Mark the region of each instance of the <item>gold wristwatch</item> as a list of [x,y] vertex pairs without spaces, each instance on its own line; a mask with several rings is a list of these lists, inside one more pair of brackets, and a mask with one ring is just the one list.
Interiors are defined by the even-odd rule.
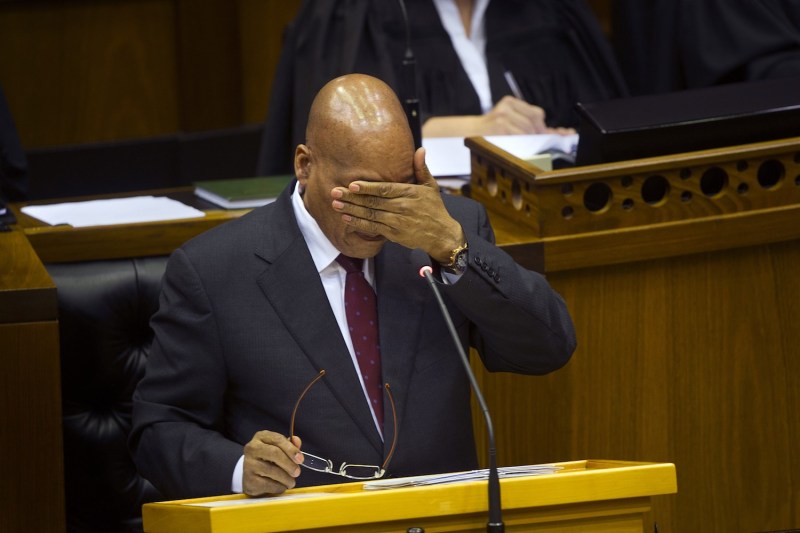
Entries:
[[451,251],[449,262],[445,264],[440,263],[442,269],[448,272],[456,274],[462,274],[467,269],[468,261],[468,243],[465,242]]

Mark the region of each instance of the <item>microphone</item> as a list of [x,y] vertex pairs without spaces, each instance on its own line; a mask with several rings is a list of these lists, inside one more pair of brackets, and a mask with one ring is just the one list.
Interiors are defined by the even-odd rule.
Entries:
[[422,146],[422,138],[420,121],[419,100],[416,96],[416,61],[410,45],[410,27],[404,0],[398,0],[404,24],[406,37],[406,45],[405,54],[402,63],[401,90],[403,106],[413,135],[415,149]]
[[461,343],[454,325],[433,277],[433,270],[429,256],[419,248],[411,251],[411,259],[413,264],[419,267],[419,275],[426,279],[435,296],[442,314],[458,352],[476,398],[482,411],[486,426],[489,444],[488,450],[489,466],[488,491],[488,500],[489,520],[487,524],[487,533],[504,533],[504,525],[502,521],[502,517],[499,478],[496,460],[496,448],[493,427],[489,411],[471,368],[467,356]]

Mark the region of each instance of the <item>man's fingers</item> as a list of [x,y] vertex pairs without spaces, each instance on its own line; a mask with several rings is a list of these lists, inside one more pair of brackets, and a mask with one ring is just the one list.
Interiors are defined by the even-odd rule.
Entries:
[[404,203],[404,200],[415,201],[420,197],[419,185],[411,184],[384,183],[392,187],[378,187],[378,183],[362,182],[353,182],[350,189],[339,187],[332,189],[332,207],[341,212],[350,212],[349,207],[356,206],[378,211],[394,212],[398,203]]
[[382,182],[354,181],[346,187],[336,187],[331,190],[331,207],[341,215],[341,220],[356,232],[370,235],[379,235],[388,240],[410,248],[424,247],[440,238],[439,234],[448,224],[449,216],[443,204],[438,184],[426,165],[426,152],[424,148],[420,148],[415,151],[413,159],[414,182]]
[[293,473],[289,473],[274,463],[269,461],[264,461],[254,457],[245,456],[244,469],[250,474],[265,478],[271,479],[288,488],[292,488],[295,483],[295,478],[300,475],[300,467],[295,465]]
[[353,218],[380,225],[386,220],[386,216],[392,214],[375,207],[367,207],[354,204],[341,204],[334,203],[334,209],[344,215],[348,215]]
[[283,471],[287,476],[296,477],[299,473],[299,468],[298,464],[302,462],[303,458],[299,449],[288,439],[278,434],[266,431],[263,431],[256,434],[252,440],[245,445],[244,452],[246,464],[248,459],[255,460],[268,464],[273,465]]
[[250,495],[273,494],[280,493],[295,486],[295,478],[301,474],[299,464],[304,460],[300,451],[301,439],[294,435],[290,440],[280,434],[268,431],[260,431],[244,446],[243,481],[243,488],[246,494]]
[[413,160],[416,180],[417,184],[435,188],[438,190],[438,184],[428,169],[426,161],[426,148],[420,147],[415,152]]
[[[292,458],[295,463],[302,462],[302,455],[300,451],[300,447],[296,445],[289,439],[280,434],[268,431],[259,431],[254,437],[254,441],[256,439],[264,444],[274,446],[282,450],[286,456]],[[299,437],[293,435],[293,438],[300,442]]]
[[335,187],[331,192],[333,199],[340,199],[344,201],[350,201],[360,198],[364,199],[369,198],[367,201],[379,203],[383,200],[415,196],[414,185],[409,183],[387,182],[353,181],[346,187]]
[[274,464],[288,474],[294,476],[299,475],[299,465],[302,461],[302,454],[299,452],[293,456],[289,456],[282,450],[280,450],[273,446],[262,446],[249,449],[245,448],[245,457],[251,457],[266,463]]
[[299,436],[294,435],[290,437],[290,440],[298,450],[300,450],[302,446],[302,441]]
[[253,458],[248,458],[246,455],[244,463],[243,491],[249,495],[277,494],[294,487],[296,483],[295,477],[289,475],[280,468],[271,463],[264,462]]

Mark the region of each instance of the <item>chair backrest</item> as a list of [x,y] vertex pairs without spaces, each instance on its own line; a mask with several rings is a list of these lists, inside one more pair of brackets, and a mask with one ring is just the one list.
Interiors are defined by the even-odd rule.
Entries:
[[262,126],[258,124],[229,129],[177,134],[139,139],[32,149],[27,152],[31,199],[61,198],[85,195],[108,194],[183,186],[199,180],[247,177],[255,175],[257,157],[261,139]]
[[67,528],[70,533],[131,532],[141,531],[141,505],[162,499],[157,490],[138,473],[127,447],[127,440],[131,424],[132,395],[143,374],[153,335],[149,325],[150,318],[157,309],[161,281],[168,257],[141,258],[46,265],[58,289],[66,507]]
[[120,193],[124,192],[178,186],[178,165],[177,158],[178,144],[175,136],[163,136],[144,139],[64,146],[27,151],[30,183],[30,199],[60,198],[86,195]]

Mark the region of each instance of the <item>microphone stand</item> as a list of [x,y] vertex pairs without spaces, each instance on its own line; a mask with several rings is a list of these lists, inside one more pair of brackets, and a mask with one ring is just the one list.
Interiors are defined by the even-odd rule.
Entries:
[[404,0],[398,0],[402,14],[406,35],[406,48],[404,57],[402,63],[402,72],[401,89],[403,105],[413,137],[415,149],[422,146],[422,138],[420,121],[419,100],[416,96],[416,61],[410,45],[410,29]]
[[488,496],[489,519],[487,526],[487,533],[504,533],[504,524],[502,520],[499,476],[496,461],[496,448],[493,427],[489,411],[470,366],[469,361],[461,343],[454,325],[445,305],[432,274],[433,268],[426,264],[419,271],[420,275],[424,277],[433,291],[463,364],[471,385],[484,417],[487,430],[489,445],[488,451],[489,463]]

